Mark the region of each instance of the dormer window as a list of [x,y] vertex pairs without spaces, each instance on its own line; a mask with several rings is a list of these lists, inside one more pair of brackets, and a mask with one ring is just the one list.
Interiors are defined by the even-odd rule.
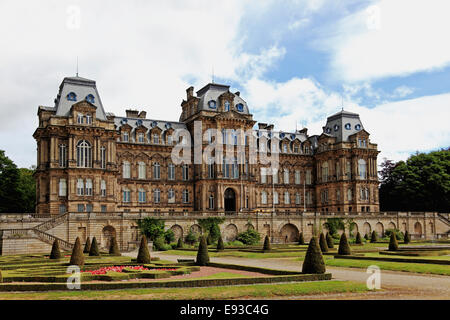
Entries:
[[284,134],[283,132],[279,134],[279,136],[282,140],[285,136],[285,132]]
[[86,117],[86,124],[92,124],[92,116],[89,114],[87,114]]
[[236,105],[236,107],[237,111],[242,112],[244,111],[244,107],[242,103],[240,103]]
[[67,100],[70,101],[76,101],[76,94],[74,92],[70,92],[67,96]]
[[225,111],[230,111],[230,102],[229,101],[225,101],[224,105]]
[[360,124],[356,124],[355,126],[355,130],[360,130],[361,129],[361,125]]
[[346,123],[345,125],[345,129],[347,130],[351,130],[351,124],[350,123]]
[[77,117],[77,123],[79,124],[83,124],[84,122],[83,118],[84,120],[84,118],[83,114],[78,114]]
[[143,133],[139,133],[138,136],[138,142],[140,143],[144,143],[144,134]]
[[123,135],[123,141],[125,142],[129,142],[129,136],[128,132],[124,132]]
[[327,135],[328,134],[331,133],[331,128],[327,127],[326,130]]
[[209,108],[212,109],[216,109],[216,102],[214,100],[210,100],[208,103]]
[[155,121],[154,120],[151,124],[152,129],[153,128],[157,126],[157,122]]
[[88,102],[93,104],[94,102],[95,104],[95,99],[93,95],[91,94],[90,94],[86,96],[86,101],[88,101]]
[[334,131],[338,131],[339,129],[339,125],[335,124],[337,125],[334,125]]

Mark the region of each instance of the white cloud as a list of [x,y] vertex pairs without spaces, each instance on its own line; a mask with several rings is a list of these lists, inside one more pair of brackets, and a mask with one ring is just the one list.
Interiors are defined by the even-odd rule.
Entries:
[[427,1],[417,0],[382,0],[375,2],[367,8],[345,17],[331,31],[333,36],[320,42],[320,47],[332,54],[332,66],[334,75],[347,81],[363,81],[392,76],[407,75],[415,72],[432,70],[448,66],[450,62],[450,42],[446,40],[450,29],[450,20],[447,15],[450,10],[450,2],[446,0],[431,0]]
[[394,98],[400,97],[401,98],[405,97],[413,93],[414,91],[414,89],[403,85],[404,86],[400,86],[395,89],[391,96]]
[[[344,100],[345,110],[359,113],[364,127],[371,135],[371,141],[377,144],[380,151],[379,164],[384,157],[397,161],[405,159],[412,153],[418,150],[426,151],[450,145],[450,129],[447,122],[450,117],[450,94],[437,95],[380,104],[373,108],[362,106],[352,100]],[[260,121],[274,123],[277,130],[293,131],[297,123],[300,129],[302,123],[306,124],[310,135],[322,133],[322,127],[326,122],[326,118],[340,110],[341,100],[340,96],[334,92],[328,92],[318,83],[311,79],[302,79],[294,78],[286,82],[279,83],[266,81],[259,79],[252,79],[245,84],[245,91],[247,100],[256,119]]]

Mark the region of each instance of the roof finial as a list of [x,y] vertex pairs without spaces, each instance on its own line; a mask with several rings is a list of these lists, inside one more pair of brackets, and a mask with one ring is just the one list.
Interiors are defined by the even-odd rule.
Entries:
[[77,57],[76,70],[76,75],[78,78],[78,55]]
[[341,95],[341,106],[343,112],[344,110],[343,99],[343,95]]

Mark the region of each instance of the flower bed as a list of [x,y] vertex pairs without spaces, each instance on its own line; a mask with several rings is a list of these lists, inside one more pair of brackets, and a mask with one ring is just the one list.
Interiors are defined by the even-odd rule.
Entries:
[[98,269],[92,270],[83,270],[82,273],[90,273],[94,275],[106,274],[108,272],[118,272],[120,273],[127,269],[134,271],[175,271],[178,269],[174,268],[149,268],[142,266],[125,266],[121,265],[123,266],[115,266],[103,267]]

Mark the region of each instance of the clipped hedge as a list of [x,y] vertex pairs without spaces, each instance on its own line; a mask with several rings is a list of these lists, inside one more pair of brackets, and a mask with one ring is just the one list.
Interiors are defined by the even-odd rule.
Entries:
[[77,237],[72,252],[69,264],[72,265],[84,266],[84,255],[81,249],[80,237]]
[[61,259],[61,254],[59,246],[58,241],[55,239],[52,245],[51,253],[50,254],[49,259],[54,259],[56,260]]
[[91,244],[89,254],[89,256],[98,256],[100,255],[98,246],[97,242],[96,237],[94,237]]
[[145,235],[143,235],[141,239],[140,245],[137,257],[136,262],[139,263],[147,264],[151,262],[150,252],[149,254],[147,239]]
[[269,237],[270,236],[266,235],[264,240],[263,251],[269,251],[271,250],[271,246]]
[[90,238],[89,236],[86,240],[86,242],[84,248],[83,253],[89,253],[90,251],[90,250],[91,245]]
[[323,233],[321,233],[320,236],[319,240],[320,250],[321,250],[323,254],[324,253],[328,252],[328,247],[327,242]]

